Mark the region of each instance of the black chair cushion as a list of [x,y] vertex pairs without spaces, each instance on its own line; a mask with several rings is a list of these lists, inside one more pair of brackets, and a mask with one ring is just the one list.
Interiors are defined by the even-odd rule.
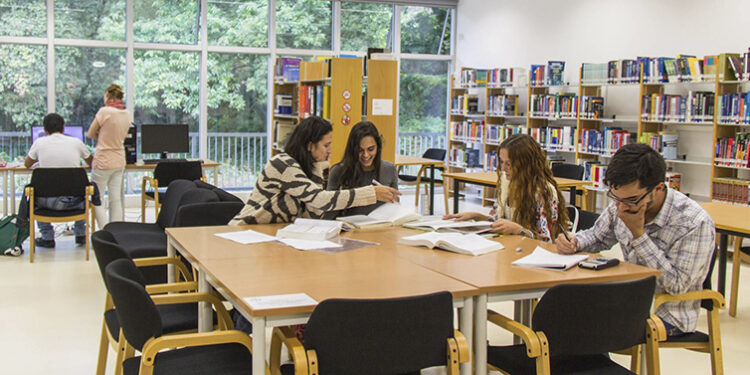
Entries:
[[295,375],[294,366],[293,364],[285,364],[280,366],[281,374],[284,375]]
[[165,232],[162,231],[157,233],[151,232],[112,232],[113,236],[119,245],[133,258],[137,258],[159,256],[166,256],[167,238]]
[[[163,332],[164,334],[179,332],[196,329],[198,325],[198,308],[196,303],[185,303],[181,304],[157,305],[157,309],[161,315]],[[117,341],[119,338],[120,325],[116,313],[114,309],[110,309],[104,313],[104,318],[111,336]],[[214,311],[213,316],[213,323],[217,324],[217,317]]]
[[[252,355],[242,344],[223,344],[208,346],[190,347],[160,352],[154,362],[154,375],[169,374],[192,375],[204,374],[209,375],[219,374],[226,375],[241,374],[245,375],[252,374]],[[135,357],[124,361],[123,365],[124,375],[138,375],[140,365],[140,357]]]
[[[407,175],[403,175],[399,174],[398,176],[399,180],[406,182],[416,182],[417,178],[417,176]],[[423,183],[429,183],[431,182],[431,178],[423,176],[420,180]],[[444,182],[440,179],[435,179],[435,183],[437,184],[441,184]]]
[[[621,374],[626,375],[634,374],[632,372],[611,360],[607,355],[587,355],[585,356],[572,356],[550,357],[550,368],[552,374],[603,375],[617,375]],[[511,346],[499,347],[488,346],[488,363],[505,371],[512,375],[531,375],[536,374],[535,365],[535,361],[526,355],[525,346],[521,345],[515,345]]]
[[683,335],[677,336],[672,336],[667,338],[666,342],[678,343],[699,342],[709,342],[709,336],[703,332],[697,331],[687,333]]
[[[149,197],[153,199],[155,198],[155,194],[154,191],[145,191],[144,194]],[[159,201],[162,202],[166,197],[166,192],[161,192],[160,190],[159,195]]]
[[60,217],[66,217],[71,216],[80,215],[86,212],[85,209],[71,210],[54,210],[43,208],[34,208],[34,214],[39,216]]

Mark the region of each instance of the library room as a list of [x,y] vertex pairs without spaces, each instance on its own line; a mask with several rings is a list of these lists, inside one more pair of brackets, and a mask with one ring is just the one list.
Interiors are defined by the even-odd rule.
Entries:
[[744,374],[743,357],[750,349],[750,279],[750,153],[750,41],[742,32],[748,7],[746,0],[193,0],[0,0],[0,170],[3,190],[0,245],[2,374],[473,374]]

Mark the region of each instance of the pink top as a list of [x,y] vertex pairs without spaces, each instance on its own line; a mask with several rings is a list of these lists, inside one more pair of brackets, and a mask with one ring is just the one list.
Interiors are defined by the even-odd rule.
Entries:
[[113,169],[125,167],[125,154],[123,144],[126,137],[131,121],[131,117],[130,112],[109,106],[105,106],[98,111],[88,131],[88,137],[97,140],[92,167],[96,169]]

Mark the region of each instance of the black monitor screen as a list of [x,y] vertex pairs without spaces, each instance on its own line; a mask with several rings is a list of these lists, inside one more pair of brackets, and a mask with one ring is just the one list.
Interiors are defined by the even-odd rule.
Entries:
[[[64,126],[64,130],[63,134],[76,138],[83,141],[83,126]],[[31,133],[32,139],[32,143],[36,141],[39,138],[43,137],[47,135],[44,130],[44,126],[32,126]]]
[[188,125],[180,124],[167,124],[163,125],[142,125],[141,130],[141,153],[185,153],[189,152],[189,130]]

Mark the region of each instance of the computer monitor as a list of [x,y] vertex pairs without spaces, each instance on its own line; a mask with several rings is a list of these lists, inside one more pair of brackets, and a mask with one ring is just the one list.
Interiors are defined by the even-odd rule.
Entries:
[[[78,139],[83,141],[83,126],[69,126],[65,125],[64,128],[64,134]],[[32,126],[31,131],[32,143],[38,139],[47,135],[44,130],[44,126]]]
[[147,125],[145,124],[141,126],[141,153],[145,154],[156,153],[161,154],[161,158],[167,158],[167,153],[185,153],[189,152],[189,129],[188,125],[182,124],[159,124]]

